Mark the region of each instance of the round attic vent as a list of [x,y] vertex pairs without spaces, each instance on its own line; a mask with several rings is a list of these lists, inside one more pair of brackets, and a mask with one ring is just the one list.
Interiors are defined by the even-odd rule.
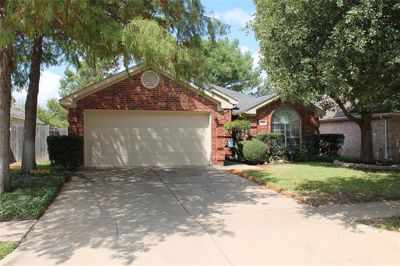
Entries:
[[159,83],[159,79],[158,74],[151,70],[146,70],[148,71],[144,71],[141,76],[141,83],[143,86],[144,87],[148,89],[152,89],[156,87]]

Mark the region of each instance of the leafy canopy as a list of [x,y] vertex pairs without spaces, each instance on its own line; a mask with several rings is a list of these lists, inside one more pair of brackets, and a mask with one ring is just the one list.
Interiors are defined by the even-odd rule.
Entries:
[[176,0],[170,1],[156,0],[152,1],[140,0],[105,0],[93,1],[63,0],[59,1],[47,0],[6,0],[4,9],[6,15],[3,19],[8,28],[1,32],[0,49],[11,44],[17,44],[18,53],[14,53],[16,70],[14,79],[21,87],[26,82],[28,71],[21,71],[29,67],[31,48],[30,42],[37,36],[43,36],[44,43],[43,64],[56,64],[63,60],[77,64],[82,58],[90,60],[103,59],[113,59],[121,55],[126,66],[133,62],[141,63],[156,70],[168,70],[176,80],[192,80],[196,83],[201,82],[205,69],[196,55],[202,39],[207,37],[214,41],[215,36],[225,31],[225,26],[218,21],[204,15],[204,9],[199,0]]
[[262,56],[261,65],[266,69],[273,84],[284,97],[308,102],[316,100],[320,96],[329,96],[350,117],[352,112],[369,113],[374,105],[383,106],[390,110],[400,106],[400,4],[398,0],[380,0],[376,1],[368,0],[353,1],[333,0],[299,0],[295,1],[267,0],[255,0],[257,9],[253,26],[260,43]]
[[60,105],[57,100],[53,98],[48,100],[46,106],[44,107],[39,106],[38,109],[38,119],[42,121],[47,125],[55,126],[60,128],[64,128],[68,127],[67,117],[68,111]]
[[[197,60],[202,62],[204,70],[204,75],[201,75],[203,83],[207,82],[232,89],[240,91],[260,86],[261,81],[260,74],[260,69],[253,69],[253,62],[251,54],[248,52],[243,53],[238,46],[238,40],[231,42],[227,39],[220,39],[214,42],[210,40],[203,40],[197,51]],[[112,60],[106,59],[90,62],[84,59],[75,67],[75,71],[68,68],[64,73],[65,77],[61,80],[60,95],[65,96],[78,91],[93,83],[97,82],[114,74],[120,69],[119,60],[115,59]],[[176,48],[161,44],[160,47],[153,47],[153,49],[157,49],[160,54],[164,53],[167,54],[172,52]],[[151,29],[143,33],[146,34],[155,34]],[[156,51],[150,50],[144,52],[152,54]],[[152,55],[142,54],[144,59]],[[161,56],[158,60],[159,61],[166,56]],[[134,44],[139,46],[142,44]],[[159,37],[154,37],[155,40]]]
[[259,68],[254,68],[252,56],[250,52],[242,52],[239,46],[239,40],[230,41],[227,39],[221,39],[216,42],[204,41],[203,43],[204,57],[205,57],[204,62],[208,69],[208,82],[237,91],[242,91],[256,87],[258,87],[261,83],[261,72]]
[[88,86],[104,79],[111,76],[117,72],[120,67],[119,60],[116,59],[112,60],[108,60],[104,59],[102,60],[98,60],[91,64],[91,63],[85,60],[80,61],[77,65],[74,70],[67,68],[64,73],[64,77],[60,81],[60,86],[59,93],[61,97],[67,96],[80,90]]

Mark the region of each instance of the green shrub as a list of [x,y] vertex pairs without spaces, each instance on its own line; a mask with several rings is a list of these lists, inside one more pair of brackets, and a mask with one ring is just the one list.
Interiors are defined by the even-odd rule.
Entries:
[[224,124],[224,129],[230,132],[232,132],[236,130],[241,131],[247,132],[251,127],[251,122],[247,120],[232,120],[234,121],[230,121]]
[[49,158],[52,165],[61,165],[70,170],[74,170],[83,164],[83,137],[75,136],[49,136],[47,139]]
[[343,144],[344,140],[344,135],[340,134],[321,134],[317,135],[309,135],[304,137],[305,148],[308,154],[312,156],[320,156],[327,157],[338,156],[338,153]]
[[268,151],[267,150],[268,157],[274,158],[274,159],[278,158],[282,158],[283,155],[285,151],[285,140],[284,135],[280,134],[272,133],[264,133],[256,135],[256,139],[262,142],[267,145]]
[[251,163],[257,163],[265,161],[267,152],[267,150],[268,152],[267,145],[260,141],[256,140],[251,141],[247,140],[248,141],[241,141],[238,146],[240,152],[245,160]]
[[36,219],[40,217],[47,207],[52,201],[57,193],[64,183],[70,176],[69,172],[50,169],[50,174],[34,174],[12,173],[11,178],[11,192],[4,193],[0,195],[0,221],[16,219],[18,220],[23,219]]

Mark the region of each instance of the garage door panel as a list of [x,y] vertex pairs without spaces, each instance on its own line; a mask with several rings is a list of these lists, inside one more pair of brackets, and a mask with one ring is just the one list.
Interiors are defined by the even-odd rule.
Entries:
[[182,139],[192,139],[197,136],[200,138],[206,134],[208,130],[206,129],[190,129],[176,128],[178,129],[170,128],[166,129],[142,128],[141,129],[135,128],[92,128],[87,136],[88,140],[99,140],[105,141],[109,140],[132,141],[162,141],[160,140],[168,141],[172,141]]
[[177,165],[208,165],[210,160],[211,146],[211,132],[209,118],[209,114],[205,113],[183,112],[151,112],[90,110],[85,112],[85,165],[97,167],[108,167],[145,166],[158,165],[162,166]]
[[[179,117],[179,118],[175,120],[173,126],[177,128],[204,128],[208,127],[209,121],[206,119],[195,119],[198,118],[204,117],[204,113],[182,112],[167,112],[172,114],[170,115],[160,115],[161,112],[143,112],[121,111],[115,111],[121,113],[117,116],[119,127],[132,128],[148,128],[150,124],[152,128],[171,128],[171,121],[165,119],[166,116],[170,116]],[[85,125],[94,128],[98,127],[103,128],[111,127],[112,128],[115,123],[115,116],[111,115],[112,111],[108,112],[103,112],[102,119],[100,120],[94,115],[90,115],[85,117]],[[92,114],[97,112],[93,111]],[[99,113],[103,111],[97,111]]]
[[207,151],[204,147],[203,143],[199,141],[193,142],[181,142],[175,145],[171,145],[170,143],[158,142],[150,142],[152,143],[143,142],[92,142],[94,141],[88,143],[88,149],[90,149],[86,152],[90,155],[100,156],[101,154],[112,155],[125,155],[141,153],[146,154],[160,154],[167,153],[165,154],[178,153],[194,153],[198,152],[203,153],[207,153]]
[[174,159],[169,155],[144,155],[132,157],[133,156],[94,156],[90,158],[90,165],[104,167],[115,167],[138,166],[164,166],[179,165],[183,166],[187,165],[200,166],[208,164],[208,160],[201,156],[195,156],[186,154],[178,156],[174,155]]

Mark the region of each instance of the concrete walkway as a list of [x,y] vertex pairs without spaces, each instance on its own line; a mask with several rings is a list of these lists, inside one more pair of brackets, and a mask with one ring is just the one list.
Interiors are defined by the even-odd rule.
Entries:
[[17,250],[0,262],[1,265],[207,265],[400,265],[400,234],[376,229],[354,222],[359,218],[383,216],[400,213],[399,202],[313,208],[300,204],[291,199],[256,185],[246,180],[212,168],[182,168],[162,169],[138,168],[130,169],[85,171],[80,173],[81,177],[66,184],[62,192],[28,235]]
[[23,221],[14,221],[0,222],[0,242],[20,242],[23,238],[29,231],[36,221],[37,220],[25,220]]

